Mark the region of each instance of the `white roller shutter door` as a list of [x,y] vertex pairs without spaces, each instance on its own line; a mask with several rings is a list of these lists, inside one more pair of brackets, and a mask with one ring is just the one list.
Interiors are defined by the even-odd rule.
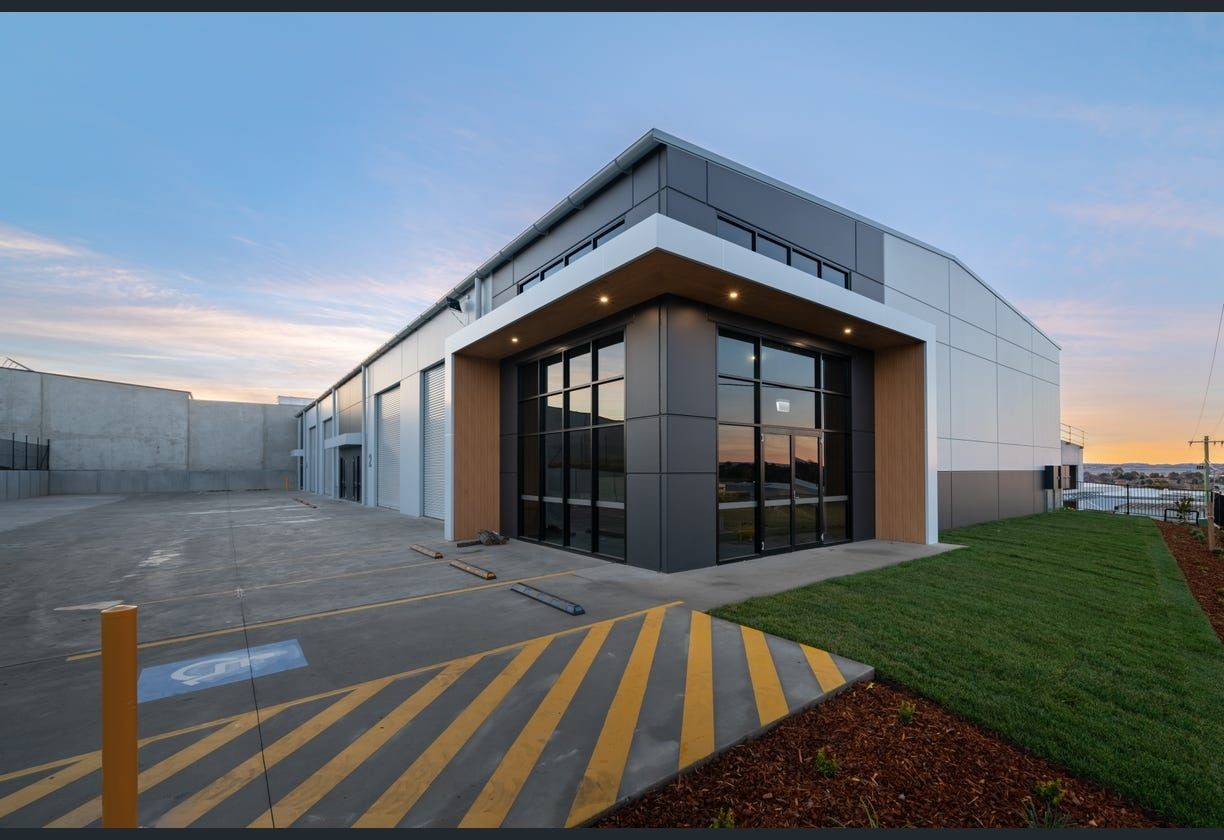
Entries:
[[[323,451],[324,475],[322,494],[335,497],[334,472],[335,450],[325,448]],[[328,418],[323,421],[323,439],[326,448],[326,441],[331,437],[334,426],[333,418]]]
[[306,489],[310,492],[317,492],[316,482],[318,454],[318,426],[312,426],[309,430],[309,449],[307,453],[308,460],[307,483]]
[[423,450],[422,456],[423,474],[423,511],[425,516],[440,519],[445,518],[445,365],[439,365],[423,372],[423,403],[422,408]]
[[396,388],[378,395],[377,420],[377,466],[378,506],[400,510],[400,453],[401,441],[400,418],[400,390]]

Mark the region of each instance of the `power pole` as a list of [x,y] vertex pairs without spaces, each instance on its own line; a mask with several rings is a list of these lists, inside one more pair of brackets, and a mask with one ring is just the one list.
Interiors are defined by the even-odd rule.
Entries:
[[[1215,545],[1214,501],[1211,479],[1210,445],[1224,445],[1224,441],[1218,440],[1211,440],[1209,435],[1204,435],[1202,440],[1203,450],[1203,473],[1205,508],[1209,551],[1214,551]],[[1197,445],[1197,441],[1188,441],[1191,446]]]

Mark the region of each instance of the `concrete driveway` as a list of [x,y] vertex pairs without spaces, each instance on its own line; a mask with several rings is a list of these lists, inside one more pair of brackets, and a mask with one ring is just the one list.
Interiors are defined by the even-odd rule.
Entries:
[[[0,545],[6,585],[0,593],[0,826],[91,826],[100,818],[98,609],[117,601],[140,606],[140,822],[166,826],[331,826],[576,825],[591,820],[624,799],[872,673],[868,666],[706,616],[698,608],[936,552],[936,548],[870,542],[667,577],[527,543],[464,550],[442,541],[440,523],[293,493],[252,492],[116,497],[50,497],[0,505]],[[577,618],[509,590],[518,581],[580,603],[586,612]],[[450,567],[451,558],[490,568],[498,577],[490,582]],[[408,549],[417,542],[444,552],[438,561]]]

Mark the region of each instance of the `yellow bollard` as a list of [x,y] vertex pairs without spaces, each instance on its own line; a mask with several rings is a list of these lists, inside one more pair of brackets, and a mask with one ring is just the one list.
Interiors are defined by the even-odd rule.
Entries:
[[102,826],[109,828],[136,828],[137,821],[137,607],[132,605],[117,605],[101,611],[102,721]]

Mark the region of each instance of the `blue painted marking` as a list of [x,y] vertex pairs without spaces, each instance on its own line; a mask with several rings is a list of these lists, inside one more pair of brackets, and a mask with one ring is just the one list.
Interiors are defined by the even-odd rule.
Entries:
[[245,648],[188,660],[142,669],[138,682],[138,702],[142,703],[217,686],[306,666],[307,662],[297,639],[249,648]]

